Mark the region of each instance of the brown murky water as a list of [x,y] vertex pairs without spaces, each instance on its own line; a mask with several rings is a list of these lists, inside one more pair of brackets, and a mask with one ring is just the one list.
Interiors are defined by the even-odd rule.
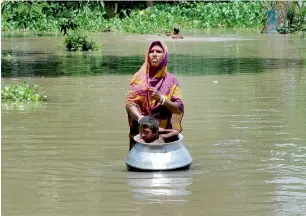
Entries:
[[[194,162],[190,171],[145,173],[127,172],[124,162],[128,152],[128,126],[124,103],[130,74],[101,74],[85,76],[44,76],[4,78],[5,83],[26,81],[44,86],[50,100],[40,106],[2,105],[2,215],[81,215],[233,215],[237,216],[254,215],[278,216],[283,215],[304,215],[306,211],[306,91],[306,39],[299,36],[258,35],[254,33],[234,34],[218,34],[207,33],[188,36],[184,41],[172,41],[164,37],[172,56],[172,71],[177,71],[185,102],[186,111],[183,121],[184,142],[193,157]],[[63,38],[45,37],[41,38],[2,38],[2,49],[12,49],[17,57],[12,73],[19,74],[22,68],[30,74],[49,67],[35,67],[36,62],[53,63],[56,55],[69,55],[56,46]],[[103,34],[98,37],[104,44],[104,55],[137,56],[142,59],[147,46],[152,37]],[[200,62],[208,60],[214,61],[215,74],[204,73],[207,67]],[[86,62],[81,62],[79,67],[69,62],[59,70],[82,70]],[[120,71],[131,70],[132,63],[136,57],[121,65]],[[203,58],[198,61],[191,61],[197,58]],[[221,70],[228,71],[224,75]]]

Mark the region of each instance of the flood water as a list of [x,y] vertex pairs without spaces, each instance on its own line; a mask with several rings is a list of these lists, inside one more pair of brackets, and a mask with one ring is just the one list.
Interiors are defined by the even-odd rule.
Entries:
[[[2,214],[30,216],[39,215],[71,215],[75,216],[92,215],[159,215],[199,215],[272,216],[305,215],[306,208],[306,39],[299,35],[261,35],[254,33],[203,32],[189,35],[182,41],[173,41],[165,36],[148,36],[107,33],[94,35],[103,45],[103,52],[67,53],[62,45],[63,37],[46,37],[2,38],[2,50],[8,50],[14,58],[8,63],[2,63],[2,83],[19,83],[25,81],[42,85],[48,96],[48,102],[34,105],[16,104],[2,104],[2,141]],[[124,102],[131,76],[141,65],[149,42],[157,38],[164,39],[169,49],[169,70],[177,74],[185,102],[185,111],[183,126],[184,143],[193,157],[191,171],[140,173],[127,171],[124,161],[128,152],[128,125]]]

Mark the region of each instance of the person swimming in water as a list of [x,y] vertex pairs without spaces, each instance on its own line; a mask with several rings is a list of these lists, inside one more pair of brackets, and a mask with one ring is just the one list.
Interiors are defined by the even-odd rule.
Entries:
[[179,28],[174,28],[173,33],[172,39],[183,39],[184,37],[180,35],[179,34],[180,31]]

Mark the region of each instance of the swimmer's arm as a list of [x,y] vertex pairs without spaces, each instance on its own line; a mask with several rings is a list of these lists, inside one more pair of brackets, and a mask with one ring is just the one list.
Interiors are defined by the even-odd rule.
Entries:
[[160,136],[164,139],[166,139],[180,135],[179,134],[179,132],[173,129],[166,129],[160,128],[159,131],[161,133]]

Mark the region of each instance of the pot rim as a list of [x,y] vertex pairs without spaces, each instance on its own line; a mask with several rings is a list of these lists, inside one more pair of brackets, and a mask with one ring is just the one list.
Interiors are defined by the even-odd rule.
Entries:
[[136,141],[136,144],[140,144],[148,146],[162,146],[172,144],[177,143],[182,141],[184,137],[180,132],[178,136],[179,139],[175,141],[171,142],[163,143],[153,143],[155,144],[147,143],[141,143],[137,141],[137,140],[135,139],[140,137],[140,134],[135,135],[133,139],[135,140],[133,141]]

